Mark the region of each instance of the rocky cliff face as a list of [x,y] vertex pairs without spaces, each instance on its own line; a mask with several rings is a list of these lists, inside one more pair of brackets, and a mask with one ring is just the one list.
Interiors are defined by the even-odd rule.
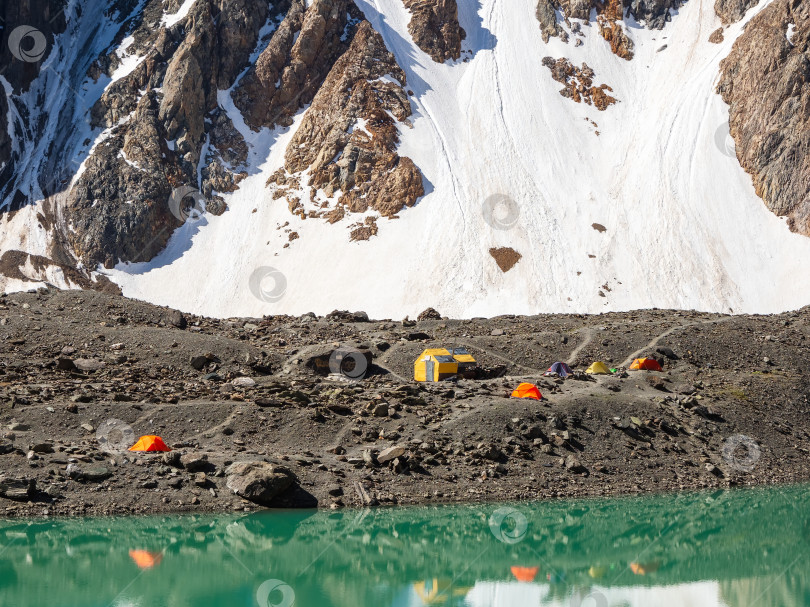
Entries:
[[461,42],[467,37],[464,29],[460,27],[458,19],[458,9],[456,0],[402,0],[413,16],[409,24],[409,31],[415,43],[435,61],[441,63],[449,59],[458,60],[461,54]]
[[[285,196],[291,212],[309,217],[323,217],[332,223],[341,220],[347,212],[362,213],[370,209],[390,218],[407,206],[412,206],[424,192],[420,172],[409,158],[401,158],[396,151],[398,140],[396,121],[405,122],[411,112],[409,99],[403,88],[406,83],[405,75],[379,35],[366,20],[359,24],[349,49],[334,64],[286,151],[284,167],[270,179],[276,187],[275,197]],[[300,193],[303,184],[303,172],[309,170],[310,206],[301,202]],[[372,235],[375,231],[370,221],[365,230],[352,236]]]
[[307,9],[305,0],[293,0],[285,18],[263,52],[233,93],[234,102],[243,114],[246,122],[253,129],[291,124],[293,114],[312,101],[335,62],[348,48],[353,27],[362,16],[350,0],[314,0]]
[[[91,111],[92,125],[108,129],[109,137],[93,151],[69,199],[65,215],[72,228],[68,237],[76,252],[90,268],[100,263],[109,268],[121,261],[146,261],[158,254],[182,219],[171,212],[168,202],[174,189],[183,185],[198,187],[197,167],[201,165],[200,185],[210,200],[207,210],[217,213],[224,211],[224,203],[215,193],[237,189],[247,152],[244,141],[217,106],[217,90],[230,88],[258,42],[260,28],[280,10],[260,0],[200,0],[192,6],[187,16],[169,29],[157,26],[163,14],[162,3],[152,0],[143,11],[141,22],[132,34],[134,41],[131,52],[143,55],[135,70],[110,84]],[[113,52],[99,58],[91,71],[96,78],[112,73],[122,60]]]
[[[0,24],[4,25],[0,33],[0,75],[10,84],[10,94],[19,94],[28,90],[31,83],[38,75],[42,65],[52,50],[54,36],[64,31],[66,24],[64,13],[65,0],[20,0],[0,4]],[[16,167],[13,138],[6,126],[9,120],[7,97],[0,85],[0,201],[9,197],[14,207],[22,203],[21,197],[8,190]]]
[[729,57],[721,62],[721,78],[717,89],[730,107],[730,131],[736,143],[737,156],[742,166],[752,177],[756,191],[771,211],[780,216],[787,216],[792,230],[810,235],[810,47],[810,5],[800,0],[777,0],[750,21],[743,35],[737,40]]

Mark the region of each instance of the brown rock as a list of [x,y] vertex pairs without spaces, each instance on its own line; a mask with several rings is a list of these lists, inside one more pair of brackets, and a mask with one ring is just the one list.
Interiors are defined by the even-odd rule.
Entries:
[[227,487],[245,499],[264,506],[269,506],[274,498],[289,488],[296,482],[296,478],[291,471],[283,467],[259,461],[252,462],[238,462],[231,465],[226,471],[227,478],[226,483]]
[[715,12],[720,17],[723,24],[728,25],[736,22],[742,19],[748,9],[758,4],[759,0],[715,0]]
[[495,260],[502,272],[508,272],[521,259],[522,255],[510,247],[501,247],[499,248],[490,248],[489,253]]
[[404,0],[404,6],[410,10],[412,17],[408,27],[410,33],[415,43],[435,61],[441,63],[449,59],[458,60],[461,54],[461,42],[466,38],[466,33],[460,26],[458,20],[458,10],[456,0]]

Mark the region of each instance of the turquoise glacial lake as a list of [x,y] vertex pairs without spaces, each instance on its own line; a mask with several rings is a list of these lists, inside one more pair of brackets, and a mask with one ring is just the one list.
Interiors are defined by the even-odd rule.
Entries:
[[431,605],[479,607],[547,606],[584,607],[803,607],[810,604],[810,486],[794,486],[613,499],[568,500],[526,503],[328,511],[278,511],[217,516],[210,515],[16,520],[0,521],[0,605],[9,607],[415,607]]

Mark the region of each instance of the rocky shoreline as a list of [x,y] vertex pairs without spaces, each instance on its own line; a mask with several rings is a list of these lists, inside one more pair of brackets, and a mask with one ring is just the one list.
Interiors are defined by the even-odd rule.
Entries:
[[[193,316],[103,292],[43,290],[0,296],[0,516],[82,515],[249,510],[265,506],[334,508],[381,505],[517,500],[677,491],[687,489],[801,482],[810,480],[810,425],[807,414],[809,309],[772,316],[732,316],[693,312],[652,310],[598,315],[503,316],[490,319],[451,320],[429,310],[416,321],[371,320],[362,312],[220,320]],[[425,347],[465,346],[482,366],[477,378],[426,385],[412,381],[413,361]],[[146,434],[160,435],[173,450],[168,453],[131,453],[125,447]],[[623,371],[635,356],[653,355],[664,361],[664,372]],[[545,397],[540,401],[508,398],[513,388],[522,381],[536,383]],[[556,360],[568,362],[576,371],[574,378],[543,377],[543,372]],[[613,376],[589,376],[582,373],[593,360],[603,360],[620,371]]]

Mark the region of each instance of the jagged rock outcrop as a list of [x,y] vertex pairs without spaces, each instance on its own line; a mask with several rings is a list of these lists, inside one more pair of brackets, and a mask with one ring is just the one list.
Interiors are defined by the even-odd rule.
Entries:
[[742,19],[748,9],[758,4],[760,0],[716,0],[715,5],[715,12],[720,17],[723,24],[728,25],[736,22]]
[[[25,2],[5,2],[0,5],[0,21],[3,25],[0,35],[0,73],[10,85],[12,92],[18,94],[28,90],[31,83],[38,75],[42,64],[48,58],[53,47],[54,37],[66,29],[64,10],[67,0],[29,0]],[[13,135],[8,132],[9,110],[5,92],[0,85],[0,202],[12,193],[10,189],[17,160],[14,156],[12,141],[17,135]],[[14,125],[18,130],[31,126],[24,123]],[[12,197],[13,201],[22,203],[23,197]],[[16,29],[18,34],[12,40],[11,35]],[[19,34],[28,32],[22,39]],[[21,25],[25,30],[17,30]]]
[[810,4],[801,0],[776,0],[748,23],[744,32],[735,43],[730,55],[720,63],[721,75],[718,91],[729,106],[730,132],[736,143],[737,156],[742,166],[752,177],[756,192],[771,211],[780,216],[787,216],[791,229],[810,236]]
[[[411,114],[410,102],[405,91],[406,77],[380,36],[366,20],[358,25],[350,47],[335,64],[312,103],[285,153],[285,166],[270,178],[277,189],[274,197],[286,196],[290,211],[308,217],[324,217],[331,222],[340,221],[347,211],[359,213],[371,209],[386,217],[393,216],[406,206],[412,206],[424,192],[421,174],[412,161],[397,154],[398,135],[396,121],[404,122]],[[302,173],[309,170],[310,203],[315,207],[308,211],[300,201]],[[376,233],[376,224],[370,222],[362,225],[352,238],[362,239]]]
[[[592,9],[596,10],[599,31],[603,38],[610,44],[612,52],[621,57],[628,60],[632,59],[634,44],[625,31],[623,20],[624,7],[628,7],[628,13],[644,15],[648,28],[663,27],[663,22],[658,26],[660,19],[669,20],[668,11],[653,7],[641,0],[632,3],[628,0],[609,0],[603,2],[596,0],[538,0],[536,15],[539,22],[544,41],[548,42],[551,36],[559,36],[564,42],[568,42],[569,36],[567,31],[558,24],[556,10],[561,11],[565,21],[571,29],[572,33],[581,34],[581,29],[578,24],[571,25],[569,19],[589,20]],[[678,2],[681,0],[662,0],[665,4]]]
[[552,57],[545,57],[541,63],[551,71],[554,80],[565,85],[560,94],[578,103],[583,102],[594,105],[598,110],[603,111],[610,105],[618,101],[607,93],[612,92],[612,88],[606,84],[598,86],[593,86],[594,71],[584,62],[581,67],[577,67],[565,58],[560,58],[555,61]]
[[[611,50],[621,58],[632,59],[634,46],[623,25],[624,15],[629,15],[650,29],[662,29],[671,18],[670,11],[678,8],[684,4],[685,0],[538,0],[536,15],[539,22],[544,41],[548,42],[551,37],[558,36],[564,41],[568,41],[568,32],[558,23],[555,9],[562,12],[564,20],[575,34],[581,31],[578,26],[571,26],[569,19],[590,20],[591,11],[595,9],[600,33],[611,46]],[[729,0],[742,2],[747,0]]]
[[93,268],[100,263],[109,269],[119,261],[147,261],[164,247],[173,230],[181,224],[171,213],[168,202],[172,189],[187,180],[184,171],[166,143],[165,132],[159,119],[159,104],[156,92],[150,92],[141,97],[133,116],[127,124],[115,129],[110,137],[98,146],[97,150],[87,161],[85,170],[72,191],[66,214],[70,229],[67,235],[77,255],[83,259],[85,266]]
[[246,124],[255,130],[276,125],[289,126],[292,122],[292,116],[302,107],[311,102],[335,62],[347,50],[353,27],[363,17],[351,0],[313,0],[308,9],[305,0],[293,0],[285,18],[273,35],[268,45],[232,94],[235,105],[243,113]]
[[623,4],[626,9],[628,14],[632,15],[637,21],[643,22],[648,29],[663,29],[667,22],[671,21],[670,10],[676,10],[682,6],[688,0],[623,0]]
[[[247,145],[217,102],[217,90],[229,88],[246,65],[266,21],[289,3],[279,2],[274,6],[260,0],[198,0],[185,18],[170,28],[152,27],[162,15],[162,3],[154,0],[144,9],[142,22],[132,34],[135,42],[131,51],[144,57],[130,73],[111,84],[91,110],[91,124],[109,129],[111,135],[95,149],[69,198],[65,214],[73,230],[67,237],[88,268],[101,263],[109,268],[119,261],[146,261],[157,255],[180,222],[167,203],[174,188],[184,185],[200,189],[209,199],[206,210],[214,215],[225,211],[225,202],[215,193],[233,191],[246,173]],[[90,72],[93,77],[112,72],[121,60],[115,53],[100,57]],[[196,182],[199,165],[202,183]]]
[[458,9],[456,0],[403,0],[406,7],[411,13],[412,17],[408,27],[410,33],[415,43],[435,61],[441,63],[449,59],[458,60],[461,54],[461,43],[466,37],[466,32],[460,27],[458,19]]

